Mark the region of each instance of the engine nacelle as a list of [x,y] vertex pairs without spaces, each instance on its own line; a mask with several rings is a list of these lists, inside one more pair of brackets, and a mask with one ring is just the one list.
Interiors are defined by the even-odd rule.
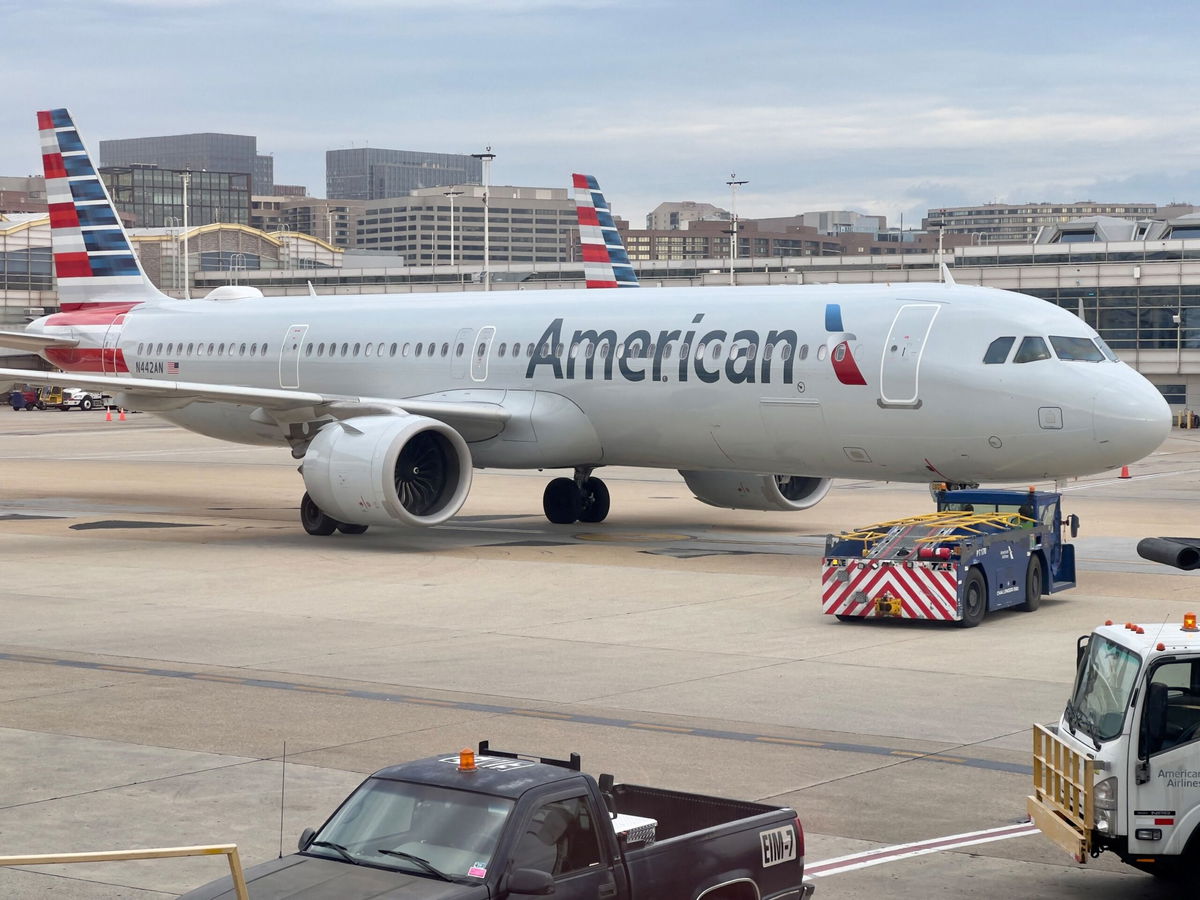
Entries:
[[727,471],[679,471],[696,498],[709,505],[722,508],[780,511],[796,511],[810,508],[822,500],[829,491],[832,479],[794,475],[764,475]]
[[300,470],[310,497],[325,514],[341,522],[364,525],[434,526],[445,521],[458,512],[467,497],[472,477],[471,454],[463,438],[447,424],[426,417],[407,415],[377,415],[350,418],[325,425],[310,442]]

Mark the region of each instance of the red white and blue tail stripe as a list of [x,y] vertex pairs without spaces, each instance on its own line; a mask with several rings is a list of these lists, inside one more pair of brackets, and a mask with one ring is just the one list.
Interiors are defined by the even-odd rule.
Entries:
[[50,217],[52,250],[60,305],[65,311],[93,304],[134,304],[151,300],[166,299],[147,278],[136,257],[106,189],[89,156],[66,108],[37,112]]
[[638,281],[605,199],[594,177],[575,173],[573,179],[586,284],[586,288],[638,287]]

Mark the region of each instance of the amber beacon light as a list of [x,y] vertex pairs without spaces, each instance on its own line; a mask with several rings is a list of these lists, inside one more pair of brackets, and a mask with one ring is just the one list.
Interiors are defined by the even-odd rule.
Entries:
[[460,758],[458,767],[459,771],[476,771],[475,752],[470,749],[462,749],[459,755]]
[[1193,612],[1188,612],[1184,614],[1183,620],[1182,631],[1187,632],[1196,632],[1199,630],[1197,626],[1197,614]]

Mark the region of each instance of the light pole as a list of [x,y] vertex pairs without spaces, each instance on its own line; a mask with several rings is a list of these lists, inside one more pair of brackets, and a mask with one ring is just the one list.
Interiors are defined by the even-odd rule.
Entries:
[[191,173],[189,169],[181,173],[182,182],[183,232],[183,277],[184,299],[190,299],[190,288],[188,234],[189,227],[188,223],[189,209],[188,190],[190,183]]
[[455,264],[455,232],[454,209],[454,198],[465,193],[460,190],[448,190],[443,193],[449,199],[450,226],[450,264],[453,268]]
[[737,188],[747,183],[747,180],[737,180],[736,173],[731,173],[729,180],[725,183],[730,187],[731,199],[731,228],[730,277],[730,286],[735,285],[735,266],[738,250],[738,221],[736,209],[736,200]]
[[482,275],[484,286],[484,291],[490,291],[490,255],[489,232],[489,192],[491,163],[495,157],[488,145],[483,153],[471,154],[474,158],[480,159],[482,163],[484,226],[484,242]]
[[170,230],[173,237],[174,246],[172,268],[171,274],[172,280],[172,285],[174,289],[179,289],[180,267],[180,230],[182,221],[181,217],[167,216],[164,219],[164,227]]

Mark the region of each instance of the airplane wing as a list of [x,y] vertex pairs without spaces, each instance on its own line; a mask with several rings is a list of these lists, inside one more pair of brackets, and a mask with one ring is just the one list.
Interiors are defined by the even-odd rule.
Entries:
[[98,389],[117,397],[119,405],[148,412],[178,409],[195,402],[219,402],[258,407],[257,414],[262,421],[273,421],[282,426],[326,418],[345,419],[357,416],[406,413],[426,416],[444,422],[459,431],[468,442],[483,440],[497,435],[509,421],[511,413],[498,404],[486,402],[357,397],[291,390],[177,381],[0,368],[0,381],[34,384],[63,384]]
[[72,347],[77,346],[79,342],[74,339],[54,337],[23,332],[0,331],[0,347],[37,352],[49,347]]

